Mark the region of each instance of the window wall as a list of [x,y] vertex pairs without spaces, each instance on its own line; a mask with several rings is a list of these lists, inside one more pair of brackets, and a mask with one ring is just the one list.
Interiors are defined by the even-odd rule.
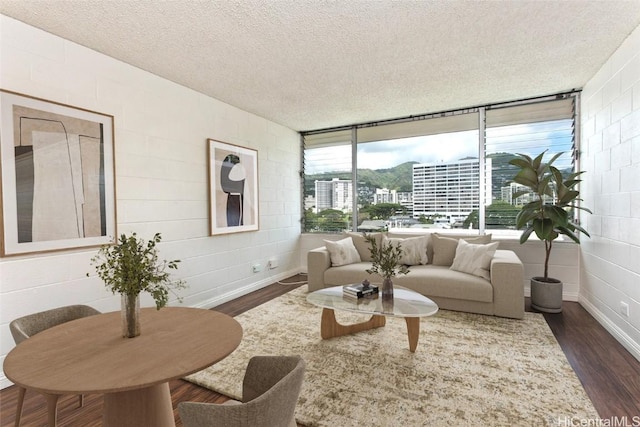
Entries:
[[303,213],[302,226],[303,232],[338,233],[353,227],[353,196],[355,188],[353,184],[352,137],[351,129],[306,134],[304,138],[302,185],[303,189]]
[[575,106],[578,93],[573,92],[549,97],[381,122],[363,124],[336,129],[303,133],[303,179],[305,207],[304,232],[340,232],[346,230],[372,231],[399,228],[435,229],[441,231],[458,229],[515,230],[515,216],[526,199],[526,195],[514,200],[511,195],[520,189],[511,181],[517,170],[508,163],[518,152],[534,156],[546,149],[548,158],[557,152],[565,152],[555,164],[563,171],[569,173],[575,169]]
[[478,157],[478,129],[421,136],[362,143],[357,143],[357,173],[360,198],[358,202],[358,229],[364,231],[381,227],[386,228],[435,228],[449,227],[466,217],[471,210],[479,209],[480,201],[478,177],[479,162]]
[[555,153],[564,152],[553,164],[564,174],[572,173],[576,167],[575,132],[576,127],[574,121],[577,94],[557,99],[527,102],[515,105],[486,107],[486,128],[484,142],[485,157],[491,161],[491,185],[492,197],[484,207],[484,228],[495,230],[515,230],[515,218],[521,207],[532,199],[530,195],[524,195],[514,199],[511,195],[525,188],[511,181],[517,172],[517,168],[507,163],[517,154],[525,154],[533,158],[546,150],[545,160],[550,159]]

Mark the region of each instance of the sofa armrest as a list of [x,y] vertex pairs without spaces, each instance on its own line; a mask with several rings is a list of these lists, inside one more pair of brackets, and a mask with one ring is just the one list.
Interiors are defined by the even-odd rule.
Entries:
[[315,249],[309,250],[307,257],[308,290],[310,292],[327,287],[324,281],[324,274],[327,269],[331,267],[331,262],[330,255],[325,246]]
[[522,262],[514,252],[510,250],[497,250],[492,260],[490,269],[491,275],[491,282],[493,287],[494,307],[494,314],[498,316],[521,319],[524,317],[524,271]]

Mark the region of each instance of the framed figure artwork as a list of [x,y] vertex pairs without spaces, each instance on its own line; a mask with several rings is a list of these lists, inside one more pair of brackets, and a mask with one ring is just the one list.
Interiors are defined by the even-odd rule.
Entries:
[[259,229],[258,202],[258,180],[257,151],[255,150],[219,141],[209,138],[208,145],[209,189],[210,213],[210,234],[214,235],[248,231],[254,231]]
[[112,116],[0,89],[0,183],[2,206],[0,255],[7,256],[94,246],[112,243],[116,235],[116,210],[114,166],[114,120]]

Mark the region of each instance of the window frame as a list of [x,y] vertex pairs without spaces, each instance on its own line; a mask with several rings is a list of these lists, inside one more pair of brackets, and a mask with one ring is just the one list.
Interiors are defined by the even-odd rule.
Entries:
[[[501,103],[491,104],[469,108],[440,112],[389,120],[372,122],[301,132],[301,165],[302,211],[304,216],[304,199],[305,179],[304,158],[308,140],[332,132],[351,132],[352,194],[352,213],[351,230],[357,230],[358,222],[358,144],[389,139],[396,139],[433,134],[440,134],[458,131],[469,130],[471,114],[477,114],[477,127],[471,128],[478,131],[478,156],[480,168],[479,176],[485,178],[487,127],[495,127],[495,123],[500,123],[495,117],[495,111],[508,111],[511,107],[512,117],[500,118],[504,120],[521,120],[521,123],[533,123],[550,117],[550,120],[558,120],[553,114],[566,114],[563,103],[570,101],[572,105],[571,118],[573,122],[573,136],[572,157],[574,170],[580,170],[579,165],[580,125],[579,120],[580,90],[571,91],[545,96]],[[479,182],[480,207],[478,211],[479,221],[478,234],[484,234],[486,230],[485,179],[481,178]],[[558,101],[559,109],[535,109],[536,104],[546,104]],[[447,118],[459,119],[461,124],[459,129],[447,127]],[[527,114],[537,114],[538,116],[527,121]],[[433,129],[438,132],[422,134],[426,130]],[[491,232],[502,231],[502,229],[491,229]],[[303,226],[302,232],[307,233]]]

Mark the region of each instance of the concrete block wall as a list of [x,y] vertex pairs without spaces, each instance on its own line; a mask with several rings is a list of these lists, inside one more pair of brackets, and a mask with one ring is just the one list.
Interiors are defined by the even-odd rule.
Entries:
[[[636,358],[640,359],[640,80],[640,27],[637,27],[585,86],[582,93],[581,123],[582,143],[581,166],[586,172],[582,186],[584,205],[593,210],[593,215],[583,215],[584,226],[591,234],[591,239],[583,239],[581,255],[583,259],[581,273],[580,301]],[[628,315],[623,307],[626,303]]]
[[[211,307],[295,273],[299,270],[298,248],[300,208],[299,176],[300,142],[296,132],[76,44],[7,17],[0,15],[0,88],[114,116],[117,214],[118,233],[135,231],[142,237],[149,238],[156,232],[162,232],[161,258],[182,260],[175,277],[186,280],[189,288],[181,292],[185,306]],[[12,319],[30,313],[68,304],[88,304],[102,311],[119,310],[119,298],[106,291],[90,264],[90,258],[97,252],[95,248],[0,258],[0,365],[14,344],[7,326]],[[208,137],[258,150],[260,231],[209,237],[207,145]],[[278,257],[279,268],[252,273],[252,265],[259,262],[263,267],[272,256]],[[153,299],[144,295],[142,306],[153,306]],[[9,383],[2,375],[0,385],[5,388]],[[169,304],[177,305],[175,298]]]

